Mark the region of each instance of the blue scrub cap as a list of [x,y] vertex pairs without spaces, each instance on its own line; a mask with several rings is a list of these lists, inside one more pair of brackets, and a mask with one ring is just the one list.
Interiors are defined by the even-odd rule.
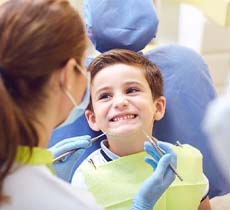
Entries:
[[158,19],[154,5],[152,0],[85,0],[83,5],[84,13],[84,18],[86,25],[88,35],[97,50],[101,52],[116,48],[128,49],[136,52],[143,49],[156,35],[158,23]]

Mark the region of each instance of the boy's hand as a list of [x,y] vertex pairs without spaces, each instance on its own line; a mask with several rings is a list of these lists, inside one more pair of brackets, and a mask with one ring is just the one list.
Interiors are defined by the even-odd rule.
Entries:
[[57,175],[57,176],[69,182],[71,181],[72,168],[76,162],[81,156],[84,153],[85,149],[91,146],[91,142],[89,141],[91,138],[89,135],[74,137],[65,139],[59,142],[53,146],[48,149],[53,153],[54,157],[55,158],[56,158],[65,153],[72,150],[77,150],[52,164]]
[[169,167],[170,163],[171,164],[176,167],[176,155],[170,147],[168,143],[158,142],[158,146],[163,150],[165,151],[165,155],[161,157],[150,142],[145,142],[144,147],[145,151],[150,155],[154,158],[153,159],[149,158],[145,158],[145,161],[155,169],[154,173],[148,178],[145,181],[142,185],[135,197],[133,201],[133,206],[132,204],[131,210],[152,210],[155,204],[162,195],[164,192],[174,180],[175,179],[175,175],[171,169]]

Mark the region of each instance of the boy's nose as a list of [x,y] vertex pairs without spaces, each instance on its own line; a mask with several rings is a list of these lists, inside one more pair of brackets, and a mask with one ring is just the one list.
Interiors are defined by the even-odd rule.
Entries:
[[113,102],[115,107],[118,108],[123,108],[128,106],[128,101],[126,97],[122,95],[120,95],[115,97],[114,96],[114,101]]

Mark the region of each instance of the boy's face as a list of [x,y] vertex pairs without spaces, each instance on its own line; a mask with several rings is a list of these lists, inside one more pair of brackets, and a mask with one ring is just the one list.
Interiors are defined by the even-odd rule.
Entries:
[[132,66],[124,64],[117,64],[106,67],[97,73],[93,80],[91,88],[91,95],[93,108],[93,112],[88,110],[85,112],[90,126],[94,130],[101,130],[104,132],[116,135],[126,135],[137,131],[143,129],[147,132],[152,132],[153,120],[159,120],[163,116],[165,108],[165,99],[163,96],[153,100],[151,90],[144,74],[144,70],[139,68],[138,66]]

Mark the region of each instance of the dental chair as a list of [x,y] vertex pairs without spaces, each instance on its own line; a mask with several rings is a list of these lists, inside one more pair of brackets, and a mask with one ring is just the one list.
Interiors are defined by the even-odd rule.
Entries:
[[[182,46],[174,45],[166,45],[168,46],[157,47],[143,55],[154,63],[161,69],[164,80],[164,94],[167,101],[165,117],[154,125],[154,136],[160,140],[169,142],[174,144],[178,141],[182,144],[190,144],[199,149],[203,155],[204,174],[209,178],[210,189],[209,198],[216,196],[225,194],[230,191],[230,181],[225,179],[218,165],[215,157],[210,147],[210,141],[204,134],[201,128],[202,121],[204,117],[206,108],[210,101],[216,97],[216,93],[209,72],[208,67],[200,56],[192,50]],[[88,35],[97,50],[103,52],[115,48],[120,48],[138,51],[142,50],[156,35],[158,23],[156,12],[151,0],[118,0],[114,1],[98,0],[88,0],[84,2],[84,14]],[[91,130],[84,116],[82,116],[77,121],[70,125],[54,130],[50,142],[49,147],[64,139],[75,136],[79,136],[88,134],[93,137],[100,134]],[[73,167],[72,174],[82,161],[91,153],[100,147],[100,140],[94,142],[92,147],[86,150],[82,157],[77,161]]]

